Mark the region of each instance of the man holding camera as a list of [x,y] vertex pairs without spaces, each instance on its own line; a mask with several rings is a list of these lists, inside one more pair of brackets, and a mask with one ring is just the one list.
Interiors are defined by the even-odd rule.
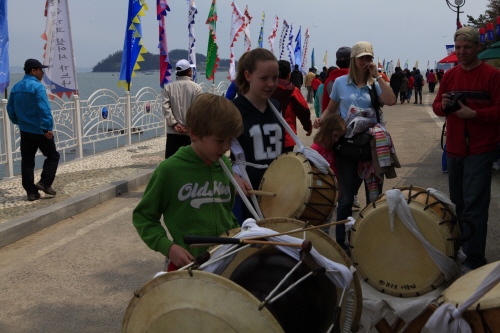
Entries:
[[[500,71],[478,59],[478,55],[481,50],[480,37],[477,29],[473,27],[464,27],[456,31],[454,36],[456,53],[460,64],[446,72],[442,79],[433,107],[434,113],[439,116],[446,116],[446,149],[448,166],[449,188],[451,200],[456,206],[457,217],[470,220],[475,225],[475,235],[462,245],[467,258],[464,263],[464,272],[483,266],[487,263],[485,256],[487,226],[491,187],[492,173],[492,166],[497,145],[500,141]],[[468,224],[460,223],[461,231],[465,236],[472,231]]]

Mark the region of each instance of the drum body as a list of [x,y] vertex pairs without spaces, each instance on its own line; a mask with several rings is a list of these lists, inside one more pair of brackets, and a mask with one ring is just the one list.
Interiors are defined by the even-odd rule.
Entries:
[[297,219],[315,225],[323,224],[329,222],[334,209],[337,197],[337,184],[335,176],[330,169],[326,176],[322,173],[300,153],[286,153],[279,156],[269,167],[266,171],[261,182],[260,190],[276,193],[276,197],[259,197],[259,205],[262,213],[265,218],[279,218],[284,217]]
[[[310,240],[317,251],[323,256],[335,262],[340,263],[350,268],[353,265],[350,259],[336,242],[325,233],[317,229],[301,233],[297,233],[290,236]],[[355,332],[358,330],[362,309],[362,298],[361,287],[357,273],[355,273],[350,289],[354,291],[354,296],[352,305],[348,304],[347,294],[342,299],[342,290],[337,289],[335,304],[338,305],[341,299],[343,300],[341,306],[342,310],[340,324],[340,328],[344,327],[346,320],[352,320],[351,331]],[[304,222],[288,218],[279,218],[281,219],[268,218],[257,222],[259,227],[271,229],[279,233],[300,229],[305,226]],[[236,270],[240,268],[241,264],[258,251],[256,248],[249,247],[239,252],[233,260],[227,267],[221,275],[229,279]],[[239,228],[230,231],[228,235],[224,233],[223,237],[231,237],[241,230]],[[346,311],[350,311],[350,318],[346,318]],[[353,306],[348,310],[347,308]]]
[[[474,333],[487,332],[500,333],[500,284],[498,284],[475,303],[463,314],[463,318],[470,324],[471,328]],[[458,307],[464,303],[475,291],[481,283],[492,270],[500,264],[500,261],[498,261],[484,266],[470,272],[456,280],[452,285],[444,291],[443,295],[439,297],[438,301],[440,304],[445,303],[450,303]]]
[[[445,281],[444,276],[429,255],[422,244],[406,227],[395,214],[394,221],[394,231],[391,231],[388,208],[385,195],[381,195],[377,200],[363,209],[355,223],[350,235],[350,241],[352,257],[355,264],[363,279],[379,291],[398,297],[412,297],[422,295],[435,289]],[[455,217],[447,205],[439,201],[422,188],[414,187],[400,187],[399,189],[407,200],[413,217],[426,240],[445,255],[451,257],[455,257],[459,248],[459,228]]]

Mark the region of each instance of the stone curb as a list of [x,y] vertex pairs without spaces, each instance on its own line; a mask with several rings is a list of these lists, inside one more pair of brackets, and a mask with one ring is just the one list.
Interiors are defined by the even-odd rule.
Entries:
[[61,221],[83,212],[98,205],[144,185],[146,185],[155,169],[147,169],[145,170],[77,196],[68,199],[30,213],[26,215],[6,222],[0,225],[0,248],[4,247],[41,230]]

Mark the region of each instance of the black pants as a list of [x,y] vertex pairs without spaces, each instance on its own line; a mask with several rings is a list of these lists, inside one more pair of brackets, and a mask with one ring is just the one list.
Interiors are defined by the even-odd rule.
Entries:
[[436,83],[434,82],[428,82],[429,86],[429,90],[432,94],[434,91]]
[[35,154],[39,148],[46,158],[43,165],[40,183],[47,187],[50,187],[54,181],[58,166],[60,155],[57,151],[55,144],[54,139],[48,139],[42,134],[37,134],[21,131],[21,154],[22,160],[21,164],[22,180],[22,185],[28,195],[38,193],[38,191],[34,183]]
[[166,138],[166,142],[165,159],[166,159],[175,154],[180,147],[190,145],[191,141],[189,136],[187,135],[175,134],[167,134]]
[[396,103],[399,97],[400,88],[392,88],[394,94],[396,98]]

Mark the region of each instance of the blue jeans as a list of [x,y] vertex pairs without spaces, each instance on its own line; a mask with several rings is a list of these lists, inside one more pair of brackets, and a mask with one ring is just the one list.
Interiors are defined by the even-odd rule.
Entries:
[[[450,196],[451,200],[456,206],[457,216],[470,219],[475,226],[476,232],[474,237],[463,244],[463,251],[467,256],[464,265],[470,268],[475,269],[484,265],[487,263],[485,255],[488,213],[490,201],[492,174],[492,165],[494,161],[495,151],[464,157],[453,157],[447,156]],[[460,227],[463,235],[469,234],[471,228],[466,224],[460,223]]]
[[409,88],[411,87],[406,88],[408,89],[407,95],[407,99],[410,100],[411,100],[413,89],[413,87]]

